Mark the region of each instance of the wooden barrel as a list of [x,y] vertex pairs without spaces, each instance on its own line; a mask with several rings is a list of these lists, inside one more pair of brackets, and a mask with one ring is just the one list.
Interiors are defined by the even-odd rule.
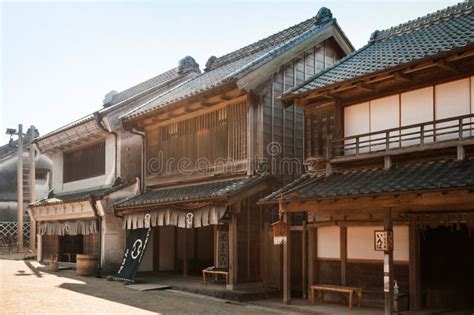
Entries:
[[98,256],[96,255],[77,254],[76,259],[76,270],[78,275],[87,276],[91,276],[97,273],[98,267]]

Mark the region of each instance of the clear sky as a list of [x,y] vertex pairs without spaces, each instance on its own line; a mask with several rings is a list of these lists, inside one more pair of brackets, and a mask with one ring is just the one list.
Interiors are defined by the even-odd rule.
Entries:
[[179,59],[187,55],[192,55],[203,68],[210,55],[220,56],[313,16],[323,6],[330,8],[343,30],[357,49],[366,44],[372,32],[377,29],[384,29],[443,8],[458,1],[277,1],[135,1],[56,1],[44,2],[34,1],[24,2],[0,0],[1,19],[0,108],[0,145],[8,141],[4,129],[22,123],[25,129],[32,124],[43,134],[99,109],[105,94],[111,90],[120,91],[176,66]]

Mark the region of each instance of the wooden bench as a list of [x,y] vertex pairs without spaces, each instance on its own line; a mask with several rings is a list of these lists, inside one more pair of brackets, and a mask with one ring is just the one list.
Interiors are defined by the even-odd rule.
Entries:
[[218,276],[219,275],[224,276],[226,281],[226,284],[229,284],[228,278],[229,278],[229,271],[223,268],[209,267],[207,268],[202,270],[203,280],[204,285],[207,285],[207,276],[210,275]]
[[353,303],[353,296],[356,295],[358,299],[357,304],[359,308],[362,297],[362,288],[349,287],[332,285],[311,285],[310,288],[310,295],[311,303],[314,303],[316,298],[316,291],[320,291],[321,293],[319,297],[321,300],[321,302],[324,302],[324,292],[333,292],[347,294],[348,298],[349,308],[352,309]]

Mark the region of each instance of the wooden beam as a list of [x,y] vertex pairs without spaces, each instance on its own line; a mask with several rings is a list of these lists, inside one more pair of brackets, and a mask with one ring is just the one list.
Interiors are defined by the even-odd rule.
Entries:
[[[394,313],[393,304],[394,299],[393,282],[393,250],[384,252],[384,284],[385,306],[385,315],[391,315]],[[385,210],[384,221],[384,229],[390,233],[393,233],[392,218],[391,208],[387,207]]]
[[459,73],[459,69],[454,66],[453,65],[448,63],[445,59],[441,59],[443,60],[438,60],[436,63],[436,67],[437,67],[444,70],[455,74]]
[[408,82],[410,82],[414,79],[413,78],[411,75],[407,74],[404,73],[400,71],[401,72],[397,72],[393,75],[395,80],[398,80]]
[[368,84],[362,82],[358,82],[357,84],[356,82],[356,87],[363,90],[370,92],[374,92],[377,90],[372,86],[371,86]]
[[307,280],[308,252],[307,241],[307,236],[306,221],[303,221],[302,238],[302,287],[302,291],[303,299],[307,299],[308,295],[307,296],[308,291]]
[[183,257],[183,276],[188,276],[188,229],[185,228],[184,231]]
[[287,304],[291,304],[291,230],[289,227],[290,222],[291,222],[290,218],[291,214],[287,213],[283,215],[283,220],[288,224],[287,239],[286,244],[283,244],[283,301]]
[[306,291],[308,298],[310,295],[310,286],[316,283],[317,259],[316,261],[317,251],[317,228],[309,228],[308,231],[308,270],[307,274],[308,278]]
[[341,227],[340,228],[340,244],[341,270],[341,285],[346,287],[347,283],[347,227],[343,226]]
[[[229,290],[235,290],[237,283],[238,272],[237,274],[238,267],[237,252],[237,216],[234,212],[231,215],[231,221],[229,224],[229,282],[226,287]],[[239,205],[235,207],[240,207],[240,203]]]
[[379,195],[356,197],[346,197],[338,199],[330,198],[318,200],[302,200],[286,203],[284,207],[284,211],[289,212],[303,212],[312,211],[319,214],[331,214],[337,213],[341,215],[350,215],[354,213],[354,205],[356,202],[359,213],[371,214],[383,212],[386,207],[393,207],[397,212],[422,211],[468,210],[473,208],[474,200],[474,193],[467,190],[452,191],[446,190],[445,191],[427,192],[410,193],[386,195]]
[[409,228],[409,291],[410,311],[415,311],[421,309],[422,289],[421,285],[420,250],[420,232],[413,223]]

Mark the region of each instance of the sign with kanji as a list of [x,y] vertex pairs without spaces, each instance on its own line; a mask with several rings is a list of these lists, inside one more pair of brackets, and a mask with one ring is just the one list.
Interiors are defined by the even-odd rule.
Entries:
[[222,268],[227,268],[228,266],[228,252],[229,232],[224,230],[218,230],[217,233],[218,233],[217,252],[218,259],[217,263],[217,267]]
[[375,251],[393,251],[393,231],[387,231],[383,230],[385,231],[374,231],[374,247]]

